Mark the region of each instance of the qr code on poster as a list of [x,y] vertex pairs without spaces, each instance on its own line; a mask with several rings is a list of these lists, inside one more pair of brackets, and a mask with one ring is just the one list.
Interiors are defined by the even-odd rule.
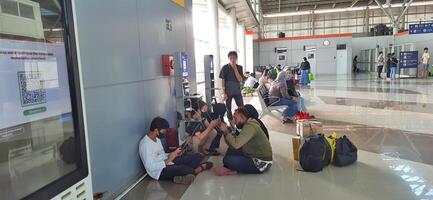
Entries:
[[41,74],[36,72],[18,72],[18,80],[21,100],[21,104],[23,107],[26,106],[34,105],[39,104],[46,103],[46,97],[47,97],[43,79],[41,79]]

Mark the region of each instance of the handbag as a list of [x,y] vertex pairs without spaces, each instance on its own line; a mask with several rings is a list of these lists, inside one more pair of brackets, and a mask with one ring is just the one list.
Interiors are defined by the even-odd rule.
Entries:
[[314,76],[310,71],[309,76],[309,80],[312,81],[314,80]]

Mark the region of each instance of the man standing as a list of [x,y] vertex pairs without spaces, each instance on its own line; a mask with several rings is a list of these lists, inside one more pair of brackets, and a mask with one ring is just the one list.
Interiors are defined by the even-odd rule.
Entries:
[[381,76],[381,72],[382,74],[385,59],[383,55],[383,52],[379,52],[379,55],[377,59],[378,67],[377,65],[378,74],[378,78],[380,79],[382,78]]
[[238,107],[243,106],[243,101],[241,91],[241,82],[243,78],[243,73],[242,66],[237,65],[237,59],[238,57],[236,51],[230,51],[228,56],[230,63],[222,67],[219,77],[222,79],[222,89],[224,93],[224,97],[226,105],[227,111],[227,118],[231,121],[233,117],[231,109],[232,99],[234,99]]
[[428,48],[424,48],[424,52],[421,59],[422,61],[422,66],[421,77],[425,79],[428,77],[428,70],[429,66],[430,56],[428,52]]

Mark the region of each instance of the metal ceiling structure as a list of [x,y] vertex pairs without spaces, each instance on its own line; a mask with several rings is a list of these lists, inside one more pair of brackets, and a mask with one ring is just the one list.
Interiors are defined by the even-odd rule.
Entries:
[[235,9],[236,13],[237,21],[238,19],[239,24],[244,25],[247,30],[252,30],[258,27],[260,23],[253,9],[249,0],[219,0],[219,3],[228,11],[231,9]]
[[[321,9],[344,8],[358,7],[370,5],[377,5],[375,0],[261,0],[261,7],[264,14],[270,14],[286,12],[309,11],[317,10]],[[399,3],[403,3],[403,0],[392,0],[391,2],[392,4]],[[379,2],[382,4],[386,4],[387,0],[380,0]],[[422,2],[425,0],[414,0],[414,2]]]

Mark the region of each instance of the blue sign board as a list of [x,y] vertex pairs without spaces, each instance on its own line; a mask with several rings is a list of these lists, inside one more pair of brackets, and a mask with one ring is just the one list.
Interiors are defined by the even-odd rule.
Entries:
[[433,23],[426,23],[422,24],[410,24],[409,27],[409,34],[420,34],[429,33],[433,33]]
[[188,58],[185,52],[184,54],[182,51],[181,56],[181,61],[182,71],[182,75],[183,77],[187,77],[188,75]]
[[404,52],[400,52],[400,58],[399,67],[402,68],[417,68],[418,66],[418,51],[402,51]]

